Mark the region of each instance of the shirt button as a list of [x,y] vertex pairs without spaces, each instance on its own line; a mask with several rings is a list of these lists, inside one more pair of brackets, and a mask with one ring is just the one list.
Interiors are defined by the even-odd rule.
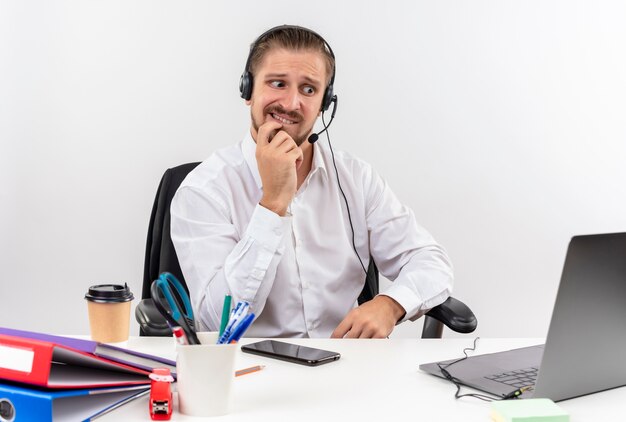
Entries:
[[253,278],[258,279],[262,279],[263,276],[263,272],[260,270],[256,269],[252,271],[252,274]]

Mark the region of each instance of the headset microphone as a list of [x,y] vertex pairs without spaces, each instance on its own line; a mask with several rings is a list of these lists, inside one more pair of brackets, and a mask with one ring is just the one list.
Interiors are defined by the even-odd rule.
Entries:
[[324,128],[320,132],[311,134],[308,138],[308,142],[312,144],[316,142],[318,139],[320,134],[324,133],[328,128],[331,124],[335,116],[335,115],[337,108],[338,100],[336,95],[333,95],[332,100],[331,98],[331,103],[333,103],[333,107],[331,115],[331,117],[328,124],[324,124]]

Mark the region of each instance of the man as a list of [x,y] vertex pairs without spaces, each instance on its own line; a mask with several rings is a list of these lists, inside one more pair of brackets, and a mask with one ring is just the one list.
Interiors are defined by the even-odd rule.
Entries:
[[[243,141],[234,146],[217,151],[189,174],[175,195],[171,208],[172,239],[189,289],[195,312],[205,329],[218,330],[224,296],[231,293],[234,301],[247,300],[257,318],[246,335],[260,337],[290,337],[385,338],[391,333],[398,322],[415,319],[447,298],[452,286],[452,270],[446,253],[424,229],[418,226],[411,210],[401,204],[384,182],[369,165],[347,154],[338,152],[334,158],[328,143],[307,142],[318,116],[331,104],[335,69],[334,56],[330,47],[318,34],[300,27],[284,26],[271,29],[253,43],[240,88],[251,113],[251,126]],[[394,282],[390,288],[358,307],[357,298],[363,287],[370,255],[382,274]]]

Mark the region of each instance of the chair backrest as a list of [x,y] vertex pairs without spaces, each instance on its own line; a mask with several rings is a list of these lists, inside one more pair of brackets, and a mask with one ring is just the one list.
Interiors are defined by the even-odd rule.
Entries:
[[185,288],[188,291],[170,235],[170,204],[175,193],[186,176],[200,163],[194,162],[177,166],[166,170],[162,177],[158,187],[150,218],[145,252],[144,271],[142,290],[142,299],[151,298],[150,288],[152,283],[161,273],[166,271],[171,273],[178,278]]

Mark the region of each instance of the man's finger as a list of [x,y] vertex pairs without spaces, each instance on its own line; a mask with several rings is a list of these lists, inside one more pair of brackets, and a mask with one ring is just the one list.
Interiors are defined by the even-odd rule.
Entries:
[[350,329],[352,324],[349,320],[345,319],[336,327],[336,328],[331,335],[331,338],[342,338],[348,333]]
[[354,339],[361,338],[362,332],[363,334],[362,327],[363,326],[358,326],[352,325],[352,326],[344,338],[349,338]]
[[298,170],[302,164],[303,162],[303,158],[304,158],[302,150],[300,147],[297,147],[295,151],[296,157],[295,163],[296,165],[296,170]]
[[269,121],[260,126],[257,133],[257,144],[263,146],[269,144],[272,139],[271,138],[272,132],[282,128],[282,124],[276,121]]
[[292,149],[297,148],[297,144],[296,144],[288,133],[282,130],[281,129],[274,137],[271,141],[272,147],[282,152],[286,153],[291,151]]

